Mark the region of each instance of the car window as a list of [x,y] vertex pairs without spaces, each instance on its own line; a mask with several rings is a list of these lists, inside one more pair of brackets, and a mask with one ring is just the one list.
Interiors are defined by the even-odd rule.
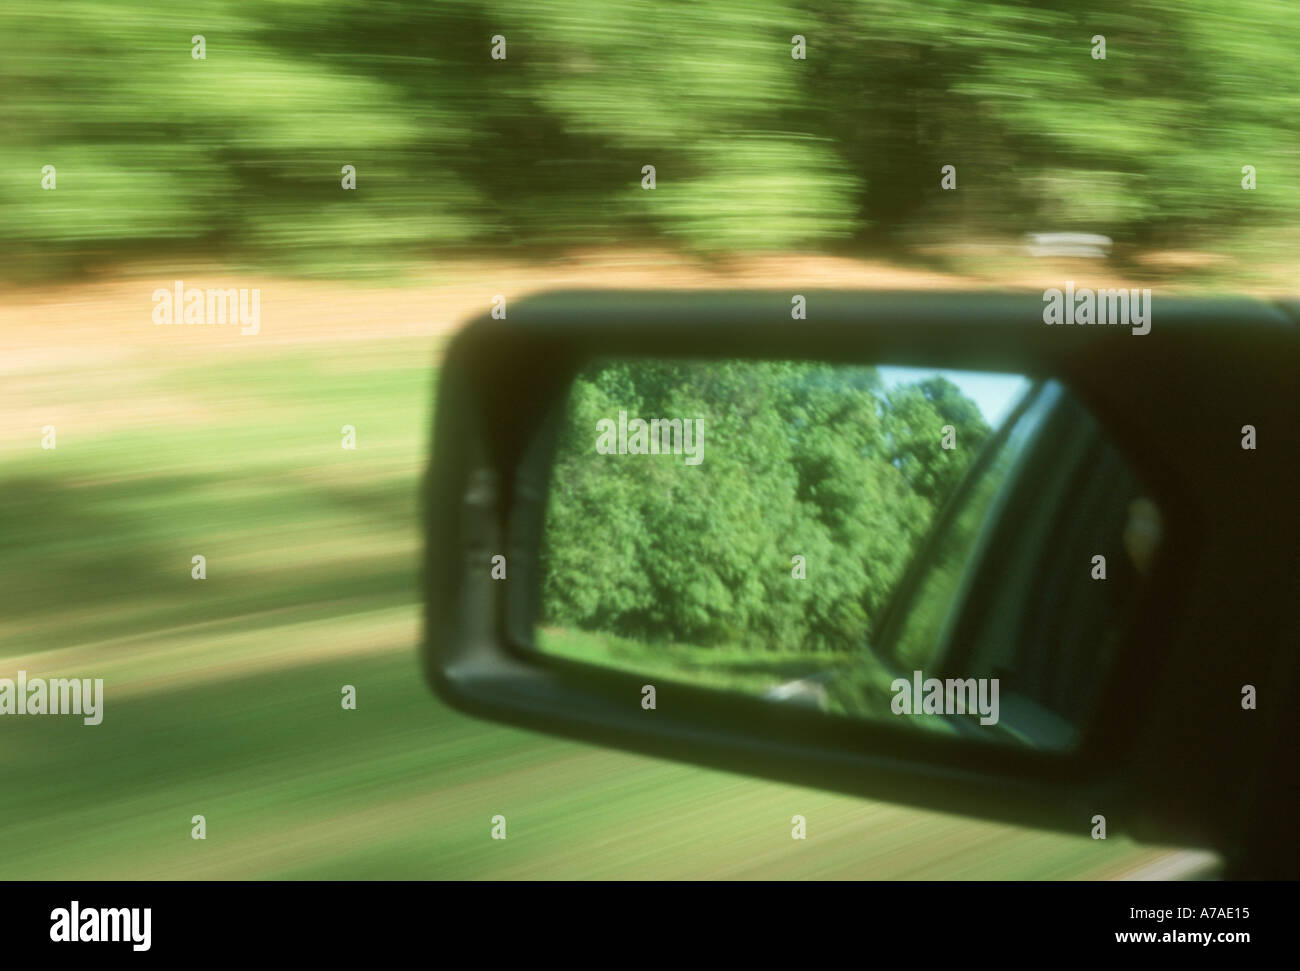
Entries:
[[[897,671],[932,670],[941,678],[997,679],[1000,690],[999,732],[1025,744],[1056,748],[1075,746],[1131,616],[1148,558],[1129,550],[1134,521],[1159,517],[1128,465],[1081,403],[1052,381],[1037,389],[1002,437],[993,440],[915,564],[916,577],[900,591],[896,622],[886,626],[878,650]],[[957,731],[967,723],[957,718],[945,726]]]
[[987,451],[954,497],[945,517],[937,525],[929,545],[923,549],[913,567],[915,574],[898,594],[902,602],[881,637],[877,650],[899,668],[909,669],[928,664],[943,647],[947,631],[959,609],[964,583],[969,583],[979,549],[987,543],[999,503],[1005,503],[1007,486],[1034,433],[1039,429],[1061,394],[1055,383],[1049,387],[1036,386],[1002,433],[986,445]]
[[[1048,736],[1053,727],[1076,732],[1091,714],[1099,691],[1131,618],[1143,579],[1143,563],[1133,557],[1125,538],[1134,519],[1155,507],[1120,453],[1076,400],[1063,397],[1042,437],[1057,445],[1068,429],[1070,447],[1040,448],[1009,502],[999,535],[980,565],[989,592],[972,608],[958,638],[962,649],[951,655],[953,665],[1001,678],[1003,703],[1018,706],[1022,717],[1005,717],[1006,730]],[[1105,579],[1094,578],[1102,566],[1093,559],[1104,556]]]

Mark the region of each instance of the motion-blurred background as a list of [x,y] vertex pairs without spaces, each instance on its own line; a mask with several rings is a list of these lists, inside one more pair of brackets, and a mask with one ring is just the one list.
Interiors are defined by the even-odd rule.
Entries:
[[[418,677],[417,484],[425,460],[436,367],[446,335],[493,300],[558,286],[1025,287],[1096,284],[1293,294],[1300,239],[1300,36],[1290,4],[1268,0],[1056,3],[541,0],[218,2],[8,3],[0,11],[0,583],[0,675],[104,677],[104,724],[31,716],[0,719],[0,876],[11,878],[278,877],[1086,877],[1171,874],[1189,858],[1173,849],[1043,834],[746,779],[507,730],[450,713]],[[261,330],[154,326],[152,293],[180,278],[187,286],[261,289]],[[1096,232],[1114,240],[1108,259],[1028,258],[1025,233]],[[811,820],[807,844],[788,839],[794,812]],[[511,820],[506,844],[487,838],[494,813]],[[340,710],[341,685],[357,686],[358,710]],[[208,840],[190,840],[192,815],[207,816]],[[208,580],[191,580],[192,556],[207,557]],[[341,426],[356,427],[357,450],[340,449]],[[955,190],[941,189],[942,166],[955,167]],[[656,189],[642,189],[644,165],[656,166]]]

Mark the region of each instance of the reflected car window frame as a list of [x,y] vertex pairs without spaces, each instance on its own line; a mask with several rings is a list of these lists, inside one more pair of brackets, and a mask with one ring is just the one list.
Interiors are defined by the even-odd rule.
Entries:
[[[888,664],[900,671],[898,651],[909,624],[922,606],[926,583],[941,560],[943,548],[953,539],[955,521],[967,511],[969,502],[1008,447],[1014,447],[1010,464],[997,485],[973,542],[967,548],[940,625],[938,637],[930,649],[929,661],[946,654],[946,642],[965,601],[979,561],[991,535],[992,525],[998,518],[1011,486],[1016,479],[1034,438],[1058,400],[1061,392],[1055,382],[1037,381],[1027,391],[998,429],[991,435],[932,525],[928,535],[908,566],[870,642],[870,648]],[[1023,436],[1018,443],[1013,438]]]

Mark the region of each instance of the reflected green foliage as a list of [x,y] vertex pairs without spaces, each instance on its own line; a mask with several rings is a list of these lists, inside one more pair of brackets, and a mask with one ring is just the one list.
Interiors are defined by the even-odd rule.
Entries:
[[[874,368],[843,368],[817,363],[725,361],[721,362],[618,364],[594,370],[575,381],[553,474],[545,538],[544,618],[547,623],[657,642],[783,650],[854,650],[862,647],[939,505],[949,495],[989,432],[976,406],[942,376],[887,391]],[[609,455],[596,452],[598,423],[623,411],[632,417],[703,419],[703,461],[693,467],[676,455]],[[941,449],[941,428],[962,421],[960,448]],[[795,556],[802,556],[808,582],[793,577]]]
[[979,532],[985,524],[998,491],[1003,484],[1016,454],[1004,448],[997,455],[989,469],[973,483],[969,496],[936,547],[914,602],[910,604],[896,642],[889,646],[891,658],[900,670],[909,671],[926,666],[941,641],[942,630],[957,595]]
[[810,673],[807,653],[797,650],[757,652],[723,645],[707,650],[694,645],[676,644],[650,644],[605,633],[541,627],[536,633],[537,646],[544,652],[561,655],[567,658],[621,670],[641,677],[683,681],[692,685],[751,694],[758,694],[779,684]]

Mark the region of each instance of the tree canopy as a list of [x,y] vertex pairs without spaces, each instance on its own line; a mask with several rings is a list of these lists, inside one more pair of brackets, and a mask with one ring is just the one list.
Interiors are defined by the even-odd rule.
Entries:
[[[887,390],[875,368],[796,362],[660,362],[606,365],[580,376],[573,388],[553,473],[545,535],[543,621],[654,641],[813,650],[860,649],[919,540],[990,432],[976,405],[943,376]],[[690,466],[678,455],[603,455],[596,450],[597,425],[623,411],[631,418],[701,419],[704,429],[701,462]],[[957,422],[962,431],[958,449],[941,448],[941,428]],[[792,575],[795,556],[802,557],[809,582],[796,582]]]
[[[332,272],[479,247],[497,254],[656,241],[703,252],[843,248],[879,241],[975,239],[1030,231],[1087,230],[1109,234],[1120,246],[1275,250],[1293,237],[1300,192],[1297,172],[1300,38],[1287,0],[1091,0],[1087,3],[854,0],[718,0],[662,6],[634,0],[448,0],[433,3],[326,0],[311,5],[215,0],[179,8],[167,0],[124,0],[104,10],[12,0],[0,11],[0,82],[5,93],[0,228],[6,271],[74,269],[98,258],[185,253]],[[343,165],[356,166],[357,191],[340,191]],[[57,192],[39,191],[46,165],[57,168]],[[639,187],[647,163],[658,169],[654,192]],[[940,188],[944,165],[955,166],[956,192]],[[1257,189],[1243,192],[1242,169],[1257,171]],[[194,36],[204,37],[203,60],[192,56]]]

